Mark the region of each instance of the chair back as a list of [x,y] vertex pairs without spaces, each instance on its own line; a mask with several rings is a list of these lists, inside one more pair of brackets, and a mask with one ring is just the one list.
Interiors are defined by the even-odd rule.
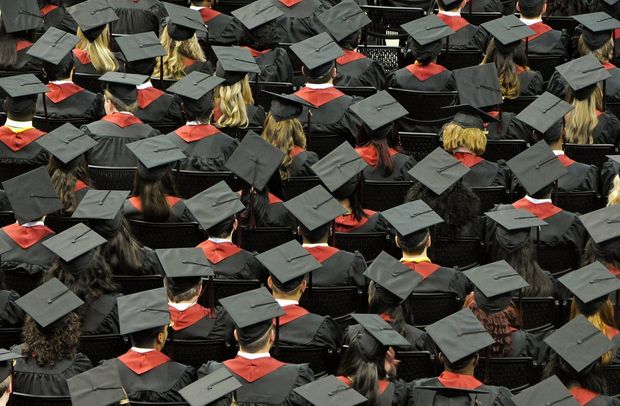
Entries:
[[77,85],[81,87],[94,93],[102,93],[102,82],[98,79],[102,76],[99,74],[82,73],[74,72],[72,76],[72,81]]
[[388,249],[389,241],[388,237],[383,232],[361,233],[357,233],[335,232],[335,247],[345,251],[352,252],[359,251],[367,262],[373,261],[382,251]]
[[10,349],[12,346],[20,344],[23,342],[22,332],[22,328],[0,328],[0,348]]
[[493,208],[497,204],[506,203],[508,196],[507,192],[505,188],[501,186],[489,186],[487,187],[471,187],[472,191],[477,195],[480,200],[480,210],[479,214],[481,215]]
[[34,116],[32,122],[34,127],[42,131],[46,132],[50,132],[67,123],[70,123],[76,127],[79,128],[84,125],[88,124],[93,120],[89,119],[81,119],[77,118],[67,119],[47,118],[47,119],[43,116]]
[[478,50],[470,50],[466,49],[462,50],[454,49],[450,49],[447,51],[445,50],[440,53],[438,57],[437,63],[443,66],[449,70],[454,70],[477,65],[483,60],[483,54]]
[[310,312],[324,316],[339,317],[358,312],[364,312],[366,302],[364,302],[363,293],[357,286],[334,286],[332,287],[312,287],[311,291],[307,290],[300,300],[300,305]]
[[319,134],[312,132],[307,138],[307,150],[315,152],[320,158],[324,157],[344,142],[349,141],[350,143],[350,137],[346,135],[342,134]]
[[603,202],[597,191],[573,191],[569,192],[558,192],[553,195],[554,203],[557,206],[565,210],[570,212],[583,214],[600,209],[603,205]]
[[280,344],[278,353],[275,355],[275,347],[272,347],[273,356],[280,361],[293,364],[297,364],[308,363],[314,374],[315,378],[334,372],[331,364],[332,353],[327,347],[311,346],[292,346]]
[[299,177],[290,177],[287,182],[283,182],[282,186],[284,194],[287,201],[311,189],[317,185],[321,184],[320,179],[316,176],[301,176]]
[[131,344],[129,340],[121,335],[111,334],[105,334],[103,335],[84,335],[80,337],[79,351],[90,359],[93,365],[97,365],[100,361],[117,357],[125,353],[131,348]]
[[526,141],[522,140],[517,140],[508,139],[504,140],[487,140],[486,150],[483,155],[485,159],[496,163],[498,160],[502,159],[507,161],[527,149],[528,145]]
[[13,212],[11,211],[1,211],[0,214],[0,228],[5,226],[8,225],[15,223],[16,220]]
[[501,108],[503,112],[512,112],[510,113],[518,114],[526,108],[530,104],[535,100],[536,100],[536,96],[521,96],[513,99],[505,98]]
[[560,65],[565,62],[565,58],[561,55],[528,55],[528,65],[531,70],[540,72],[543,78],[543,80],[548,81],[551,77],[555,71],[555,67]]
[[215,361],[220,362],[234,357],[235,351],[227,343],[222,340],[192,339],[193,340],[183,339],[174,339],[174,332],[172,328],[168,335],[173,337],[169,338],[163,350],[164,353],[177,362],[197,368],[209,361]]
[[616,396],[620,395],[620,364],[611,364],[603,367],[603,374],[605,378],[607,385],[607,394],[610,396]]
[[564,246],[558,246],[536,245],[537,260],[541,268],[553,274],[578,269],[580,264],[580,253],[577,252]]
[[7,163],[0,163],[0,183],[10,179],[28,172],[32,170],[36,169],[42,165],[37,165],[17,163],[13,164]]
[[549,326],[560,327],[559,320],[560,304],[558,300],[552,297],[513,297],[513,301],[517,309],[519,309],[521,314],[521,328],[525,330],[538,329]]
[[134,167],[109,167],[88,165],[88,172],[93,188],[101,190],[132,190],[136,168]]
[[254,229],[244,228],[238,231],[238,236],[240,240],[240,246],[247,251],[262,253],[294,239],[294,233],[291,228],[283,227],[259,227]]
[[434,356],[427,351],[396,351],[396,357],[400,362],[398,369],[398,378],[406,382],[410,382],[417,379],[432,377],[437,375],[437,369]]
[[386,72],[391,72],[396,70],[403,66],[404,66],[404,57],[399,46],[375,45],[359,45],[357,51],[365,55],[369,58],[381,63]]
[[467,20],[471,24],[478,26],[482,24],[502,17],[502,14],[499,12],[469,12],[467,6],[465,6],[462,11],[461,16]]
[[492,357],[487,360],[486,357],[481,357],[478,363],[479,367],[475,371],[476,378],[484,380],[486,385],[502,386],[514,392],[520,391],[528,387],[533,383],[534,365],[533,359],[529,357]]
[[[217,278],[213,280],[213,293],[215,304],[220,299],[242,293],[261,287],[261,281],[254,279],[249,280],[239,279],[231,279]],[[210,306],[209,299],[209,295],[207,282],[206,281],[202,282],[204,286],[203,293],[198,299],[198,303],[205,307]]]
[[403,204],[406,194],[413,184],[413,182],[407,181],[376,181],[364,180],[363,206],[371,210],[378,211],[383,211],[399,205]]
[[597,166],[598,168],[602,168],[603,164],[608,160],[607,155],[612,155],[616,154],[615,147],[613,144],[586,144],[588,145],[569,143],[565,143],[563,148],[567,156],[578,162]]
[[400,132],[399,135],[401,145],[403,149],[404,153],[413,157],[416,161],[420,161],[438,147],[442,146],[440,140],[437,134],[431,133],[405,132]]
[[455,104],[458,94],[456,91],[450,92],[435,92],[421,91],[393,88],[389,88],[388,91],[408,112],[407,118],[416,121],[426,122],[430,121],[441,120],[449,121],[453,118],[454,114],[441,109],[441,108]]
[[425,15],[425,11],[421,8],[362,5],[361,7],[366,13],[372,22],[361,30],[363,37],[370,37],[374,39],[406,39],[408,34],[400,26],[406,23],[421,18]]
[[132,219],[128,219],[129,225],[132,232],[136,239],[146,246],[154,249],[163,248],[195,247],[204,240],[204,236],[198,224],[194,222],[168,222],[158,223]]
[[231,189],[235,191],[241,189],[241,182],[238,177],[231,172],[226,171],[216,172],[193,171],[187,170],[182,170],[178,171],[173,171],[177,192],[181,198],[188,199],[198,194],[221,181],[225,181]]
[[460,305],[456,297],[453,293],[414,293],[406,300],[406,306],[408,306],[416,326],[427,326],[452,314],[459,310]]
[[446,267],[456,267],[462,270],[469,269],[483,263],[484,259],[484,251],[482,246],[482,242],[478,239],[453,239],[433,238],[432,245],[429,249],[429,256],[434,262]]
[[66,230],[79,223],[83,223],[88,224],[88,220],[84,219],[63,216],[53,215],[49,215],[45,217],[45,225],[58,234]]
[[16,392],[12,392],[10,396],[9,400],[7,404],[11,406],[72,406],[71,398],[68,396],[50,396],[34,395]]
[[255,105],[264,107],[265,111],[269,111],[271,106],[271,101],[275,98],[270,94],[263,92],[263,90],[279,94],[291,94],[294,90],[293,84],[286,82],[265,82],[259,81],[257,85],[257,81],[252,81],[250,84]]
[[345,94],[351,96],[355,96],[363,98],[368,98],[377,93],[377,88],[370,86],[333,86]]
[[113,281],[120,286],[121,292],[125,295],[131,294],[157,288],[163,287],[163,278],[159,275],[113,275]]

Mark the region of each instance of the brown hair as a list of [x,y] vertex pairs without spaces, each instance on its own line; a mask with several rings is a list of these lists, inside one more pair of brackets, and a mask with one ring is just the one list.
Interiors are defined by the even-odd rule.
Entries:
[[58,362],[65,360],[73,360],[77,353],[79,343],[80,331],[80,320],[76,313],[71,313],[43,329],[33,318],[27,315],[23,329],[24,342],[22,350],[22,355],[34,358],[38,366],[43,366],[52,367]]
[[289,168],[293,161],[292,152],[295,146],[302,148],[306,148],[306,139],[301,122],[298,118],[289,119],[281,121],[277,121],[270,112],[267,117],[264,123],[264,128],[261,136],[275,147],[279,149],[286,154],[280,166],[280,176],[282,180],[286,180],[290,177]]
[[572,104],[574,109],[565,115],[565,134],[564,138],[567,143],[588,144],[592,144],[594,131],[598,123],[597,111],[602,109],[602,92],[597,84],[595,88],[587,99],[578,100],[569,86],[566,87],[566,100]]
[[499,51],[495,44],[495,39],[492,39],[489,43],[485,56],[481,64],[494,63],[497,69],[500,88],[503,97],[511,99],[517,98],[520,93],[520,83],[518,75],[516,71],[517,65],[515,58],[515,54],[521,45],[518,46],[515,50],[508,53],[504,53]]
[[583,39],[583,35],[580,35],[578,42],[578,50],[581,56],[584,56],[590,54],[594,55],[602,64],[606,63],[613,58],[614,48],[614,40],[610,37],[608,41],[603,45],[601,47],[594,50],[590,49]]
[[512,334],[511,327],[518,324],[518,315],[516,310],[512,304],[504,310],[492,314],[488,314],[478,307],[473,294],[469,294],[464,303],[464,308],[469,308],[479,320],[495,341],[490,347],[490,352],[492,356],[506,357],[511,355],[512,350]]

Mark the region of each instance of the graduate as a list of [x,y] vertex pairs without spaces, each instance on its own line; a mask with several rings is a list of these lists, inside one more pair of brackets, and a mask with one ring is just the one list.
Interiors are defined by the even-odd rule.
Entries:
[[452,49],[459,50],[469,49],[470,50],[482,49],[475,43],[474,39],[478,30],[478,26],[472,24],[462,17],[461,13],[466,3],[466,0],[437,0],[436,4],[438,8],[438,12],[437,16],[452,29],[455,33],[450,35],[447,41],[448,50]]
[[568,50],[570,46],[570,37],[566,30],[556,30],[543,22],[541,17],[547,13],[547,0],[517,0],[517,9],[521,15],[520,20],[536,33],[527,37],[528,45],[527,55],[557,55],[562,56],[566,59],[569,57]]
[[324,31],[324,28],[318,16],[324,11],[332,6],[331,2],[319,0],[271,0],[274,5],[281,11],[282,15],[278,17],[277,21],[280,34],[280,41],[283,43],[296,43],[307,39]]
[[2,49],[3,58],[0,62],[0,69],[14,71],[42,71],[42,63],[38,60],[27,54],[28,51],[33,44],[29,40],[29,30],[39,29],[43,27],[43,19],[39,15],[38,5],[36,0],[25,0],[18,2],[4,2],[0,5],[0,9],[2,16],[0,23],[0,42]]
[[344,385],[341,381],[332,375],[329,375],[317,380],[295,389],[295,391],[312,405],[317,406],[326,404],[333,402],[340,406],[347,406],[366,405],[368,399],[361,395],[360,393],[349,387]]
[[140,0],[136,1],[118,0],[108,0],[110,5],[119,18],[110,25],[111,32],[115,34],[135,34],[147,32],[151,32],[158,33],[161,20],[166,17],[166,11],[161,1],[155,0]]
[[1,348],[0,351],[0,405],[5,406],[8,404],[9,397],[12,391],[12,368],[13,364],[16,359],[22,358],[23,355],[12,352],[9,350]]
[[213,7],[217,2],[213,0],[191,0],[190,5],[190,9],[197,10],[200,14],[204,23],[208,27],[207,36],[209,44],[224,45],[237,45],[243,34],[243,28],[240,22],[235,18],[226,14],[214,10]]
[[[21,308],[16,304],[16,300],[21,296],[16,292],[14,290],[8,289],[5,283],[5,276],[3,272],[0,275],[0,328],[14,328],[21,327],[25,318],[25,314]],[[11,246],[1,238],[0,240],[0,255],[3,255],[11,250]],[[2,357],[0,349],[0,360]],[[4,379],[0,379],[0,385],[3,380]]]
[[44,27],[46,31],[53,27],[60,29],[71,34],[75,34],[77,30],[77,25],[66,9],[66,5],[56,0],[39,0],[38,2],[40,9],[40,15],[43,17]]
[[588,232],[590,237],[586,245],[586,249],[584,255],[584,262],[588,263],[598,261],[605,265],[611,273],[617,276],[620,275],[620,235],[615,227],[613,227],[614,221],[620,211],[620,205],[616,204],[605,208],[580,216],[580,220]]
[[129,404],[127,394],[122,386],[118,372],[113,365],[108,364],[98,366],[71,378],[67,380],[72,406],[116,406]]

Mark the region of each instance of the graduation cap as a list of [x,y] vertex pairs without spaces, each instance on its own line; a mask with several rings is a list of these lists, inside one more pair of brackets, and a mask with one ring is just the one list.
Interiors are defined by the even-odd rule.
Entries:
[[598,244],[620,237],[620,205],[612,205],[580,216],[579,219],[586,229],[594,242]]
[[270,112],[275,121],[280,122],[286,120],[297,118],[300,116],[303,111],[303,107],[313,108],[315,106],[303,100],[290,95],[282,94],[278,94],[264,90],[261,92],[263,92],[272,96]]
[[609,294],[620,289],[620,280],[615,277],[604,265],[597,261],[579,269],[569,273],[557,279],[580,300],[585,304],[587,304],[602,298],[606,299]]
[[573,109],[572,105],[550,93],[546,92],[539,96],[523,110],[518,114],[516,118],[528,125],[535,130],[544,135],[543,138],[548,142],[553,142],[560,138],[562,133],[563,121],[564,116]]
[[454,117],[451,121],[451,124],[455,124],[465,129],[468,128],[476,128],[481,130],[485,130],[485,126],[484,123],[496,122],[500,121],[498,119],[473,106],[465,104],[460,104],[458,105],[442,107],[442,110],[446,111],[446,113],[455,113]]
[[539,218],[535,215],[523,209],[506,208],[485,213],[485,215],[499,224],[499,226],[496,230],[495,237],[498,243],[509,252],[513,252],[522,247],[530,240],[531,232],[531,228],[547,225],[547,223]]
[[257,189],[262,191],[275,171],[279,168],[285,154],[281,151],[252,131],[249,131],[229,158],[225,165],[226,168]]
[[85,303],[66,286],[56,278],[53,278],[28,293],[17,300],[16,304],[32,317],[37,324],[44,328],[62,318]]
[[204,406],[215,403],[215,401],[240,388],[242,385],[236,377],[226,368],[220,368],[215,371],[186,386],[178,391],[185,401],[191,406]]
[[0,347],[0,382],[3,382],[11,373],[13,362],[14,360],[25,357],[23,355],[15,353],[9,350]]
[[197,285],[202,277],[214,277],[214,271],[212,266],[200,248],[174,248],[170,249],[159,249],[155,250],[157,256],[167,278],[168,286],[174,294],[185,292]]
[[437,0],[438,5],[440,5],[443,9],[447,10],[451,10],[455,8],[459,5],[460,5],[463,0]]
[[323,65],[329,64],[344,54],[344,53],[338,44],[334,42],[330,35],[324,32],[304,40],[296,43],[290,46],[290,50],[297,56],[306,68],[312,70]]
[[360,325],[354,325],[349,327],[347,333],[347,338],[345,341],[351,345],[352,341],[356,340],[358,346],[363,355],[368,359],[376,359],[378,355],[385,354],[389,346],[408,346],[411,344],[391,326],[377,314],[363,314],[355,313],[350,316]]
[[231,14],[245,26],[249,30],[253,29],[276,19],[285,14],[270,0],[257,0],[231,12]]
[[216,87],[223,83],[225,80],[217,76],[205,74],[205,73],[197,71],[191,71],[188,75],[171,85],[171,86],[165,90],[170,93],[177,94],[185,100],[197,101],[210,92]]
[[458,92],[460,103],[469,105],[478,108],[482,108],[500,105],[503,103],[503,97],[500,88],[497,70],[493,63],[473,66],[455,70],[453,72]]
[[42,166],[26,173],[13,178],[2,183],[4,189],[17,221],[21,224],[37,220],[48,214],[62,209],[62,204],[57,195],[46,168]]
[[430,51],[436,46],[441,46],[441,40],[455,33],[455,31],[442,20],[434,14],[431,14],[422,18],[414,20],[402,25],[401,28],[410,35],[414,42],[415,53],[421,53]]
[[294,198],[283,203],[285,207],[307,230],[312,231],[330,222],[336,218],[347,213],[347,211],[322,185],[318,185],[313,188]]
[[579,315],[573,319],[543,340],[567,363],[578,373],[582,372],[586,368],[597,360],[605,353],[615,347],[613,342],[608,338],[595,326],[582,315]]
[[106,89],[116,97],[129,104],[135,103],[137,100],[137,86],[142,84],[149,80],[149,76],[120,72],[107,72],[98,79],[106,84]]
[[176,41],[184,41],[190,39],[195,33],[197,31],[207,32],[207,27],[204,23],[199,11],[183,6],[167,2],[163,2],[169,18],[166,27],[171,38]]
[[46,85],[41,82],[34,74],[21,74],[23,75],[7,76],[9,77],[0,78],[0,87],[9,97],[14,98],[33,96],[40,94],[45,93],[49,90]]
[[568,84],[575,93],[575,99],[582,100],[589,97],[595,86],[599,81],[603,81],[612,76],[593,54],[589,54],[555,67],[556,70]]
[[199,223],[203,229],[207,230],[221,222],[233,216],[246,208],[241,201],[239,195],[232,190],[225,181],[221,181],[213,186],[196,195],[190,199],[185,201],[185,205],[190,212]]
[[101,33],[105,28],[107,24],[118,20],[119,18],[112,7],[107,0],[89,0],[68,8],[67,10],[71,16],[76,22],[86,38],[92,43]]
[[78,223],[70,228],[42,242],[44,246],[58,256],[61,267],[69,273],[76,275],[88,269],[88,267],[94,256],[96,248],[108,241],[83,223]]
[[157,180],[162,178],[168,171],[173,163],[185,159],[186,155],[178,147],[167,135],[161,135],[152,137],[126,144],[126,147],[135,155],[138,160],[137,172],[143,178],[149,180]]
[[9,33],[24,31],[40,28],[43,26],[43,18],[40,12],[37,0],[2,0],[0,3],[0,10],[2,14],[2,21],[8,34]]
[[508,161],[507,165],[515,175],[526,190],[529,196],[531,196],[566,174],[567,170],[562,164],[546,142],[540,141]]
[[476,317],[471,310],[466,308],[426,327],[426,331],[451,364],[470,356],[496,342]]
[[89,227],[104,238],[108,239],[115,235],[122,225],[123,215],[121,210],[125,201],[131,192],[127,191],[105,190],[99,190],[89,189],[79,203],[72,215],[72,218],[89,219]]
[[443,193],[466,174],[470,171],[470,169],[440,147],[438,147],[410,170],[408,173],[436,194],[440,195]]
[[248,49],[236,46],[232,47],[216,46],[211,47],[218,61],[215,74],[219,77],[224,79],[223,84],[228,86],[238,82],[244,78],[249,73],[261,74],[261,70],[254,58]]
[[51,132],[36,140],[38,144],[54,156],[58,161],[67,166],[73,168],[79,164],[79,158],[86,152],[95,146],[97,142],[80,129],[70,123],[66,123]]
[[272,275],[272,279],[277,287],[287,292],[297,288],[301,282],[300,278],[309,273],[322,267],[322,265],[305,249],[296,240],[292,240],[272,249],[257,255],[256,258]]
[[481,24],[481,26],[493,36],[495,40],[496,46],[500,49],[503,47],[511,46],[520,44],[522,39],[525,39],[537,33],[527,25],[521,21],[514,15],[510,14]]
[[369,129],[373,138],[381,138],[385,136],[391,127],[390,124],[402,117],[407,115],[408,111],[399,103],[385,90],[382,91],[351,105],[349,109],[361,119]]
[[371,23],[370,19],[362,9],[354,1],[346,0],[331,7],[319,15],[318,19],[336,41],[341,41],[347,37],[357,32],[367,25]]
[[366,270],[363,275],[375,282],[376,290],[376,294],[381,295],[383,299],[391,303],[395,306],[406,300],[411,294],[415,288],[423,279],[421,275],[415,272],[399,261],[384,251],[383,250]]
[[114,364],[110,363],[98,366],[80,374],[67,379],[67,384],[71,398],[71,404],[74,406],[108,406],[119,402],[127,397],[122,385],[118,372]]
[[357,175],[367,167],[367,164],[348,142],[343,143],[313,165],[311,167],[312,171],[317,175],[329,191],[333,193],[344,185],[349,185],[351,194],[358,180]]
[[565,406],[579,406],[579,403],[559,379],[555,374],[535,385],[523,390],[516,395],[512,397],[512,401],[518,406],[544,405]]
[[315,381],[293,389],[297,394],[314,406],[354,406],[366,404],[367,399],[352,388],[341,381],[332,375],[327,375]]
[[118,37],[115,38],[117,44],[122,54],[125,61],[130,63],[132,62],[144,60],[151,60],[156,57],[165,56],[167,52],[153,31],[146,32]]
[[596,13],[583,14],[572,16],[576,21],[582,25],[582,31],[581,35],[585,43],[592,50],[600,49],[605,43],[609,41],[612,36],[613,31],[620,28],[620,21],[604,12],[594,12]]
[[170,321],[166,289],[162,287],[127,295],[117,297],[118,312],[120,328],[120,334],[125,335],[149,329],[168,325]]
[[233,320],[236,326],[239,339],[245,343],[251,343],[262,337],[272,325],[272,320],[285,314],[284,310],[272,296],[266,288],[262,287],[256,289],[220,299],[219,302]]
[[54,27],[51,27],[28,49],[27,54],[54,65],[58,65],[72,50],[79,41],[77,36]]
[[508,307],[512,301],[513,292],[529,286],[529,285],[505,260],[501,260],[485,265],[476,267],[462,273],[475,285],[474,296],[478,307],[488,314],[498,313]]
[[426,232],[431,226],[442,223],[444,220],[429,206],[422,200],[415,201],[406,203],[381,212],[381,214],[390,224],[400,236],[405,237],[418,232],[422,231]]

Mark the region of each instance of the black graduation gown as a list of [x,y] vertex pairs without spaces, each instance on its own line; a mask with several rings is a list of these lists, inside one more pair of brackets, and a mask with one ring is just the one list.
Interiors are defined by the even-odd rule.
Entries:
[[19,226],[16,223],[0,228],[0,236],[5,242],[11,246],[11,250],[1,255],[1,263],[2,271],[6,274],[11,272],[20,271],[32,275],[33,287],[39,282],[41,273],[49,269],[55,260],[57,256],[42,245],[42,242],[53,236],[54,232],[50,229],[44,226],[36,226],[32,229]]
[[134,114],[144,123],[149,124],[153,123],[160,124],[180,125],[183,117],[181,100],[178,96],[167,94],[160,90],[152,87],[138,90],[138,96],[137,100],[138,108]]
[[610,159],[602,165],[600,176],[602,197],[607,198],[609,193],[613,187],[613,183],[614,179],[620,172],[620,164]]
[[620,405],[620,400],[612,397],[595,393],[583,388],[573,388],[569,390],[575,399],[577,400],[578,404],[585,406],[615,406]]
[[467,278],[459,271],[453,268],[442,267],[436,264],[429,262],[425,262],[415,263],[402,261],[403,264],[424,277],[424,279],[414,288],[413,293],[453,293],[458,297],[462,299],[471,291],[471,285]]
[[[420,351],[424,351],[425,349],[423,341],[424,331],[417,328],[409,324],[405,324],[404,331],[401,335],[411,344],[409,347],[399,347],[397,348],[403,350]],[[386,320],[389,324],[393,324],[389,321],[391,320]]]
[[363,216],[359,221],[354,218],[352,214],[343,215],[335,219],[335,230],[338,232],[366,233],[375,232],[384,232],[387,230],[387,226],[384,220],[380,218],[380,213],[365,209],[366,216]]
[[283,14],[277,20],[280,37],[280,43],[296,43],[311,37],[324,31],[324,27],[320,23],[317,16],[327,9],[328,5],[319,0],[271,0]]
[[159,402],[183,402],[182,398],[178,391],[193,382],[196,378],[196,372],[194,368],[173,361],[163,354],[156,350],[142,354],[136,352],[130,349],[127,353],[117,358],[104,361],[104,364],[112,363],[117,368],[122,385],[126,392],[130,401]]
[[240,22],[234,17],[224,14],[210,8],[203,7],[198,10],[200,13],[204,22],[208,28],[208,43],[216,45],[237,45],[244,34],[244,28]]
[[11,290],[0,290],[0,328],[18,327],[22,325],[25,315],[24,311],[14,302],[20,297],[19,294]]
[[43,71],[43,63],[42,61],[27,54],[28,51],[32,45],[31,41],[21,40],[17,40],[16,45],[17,58],[15,63],[10,69],[6,68],[3,69],[9,70],[22,71],[22,72],[31,71]]
[[334,85],[339,86],[369,86],[378,89],[383,89],[386,79],[386,77],[383,66],[378,62],[369,58],[365,55],[352,50],[344,50],[344,55],[336,59],[336,69],[337,75],[334,81]]
[[[193,218],[189,213],[182,199],[170,196],[166,196],[166,199],[170,208],[170,214],[166,222],[190,222]],[[139,197],[130,197],[125,202],[123,206],[123,215],[128,218],[139,220],[145,220],[141,209],[141,205]]]
[[81,127],[84,132],[96,140],[99,143],[86,153],[86,160],[89,165],[120,167],[135,167],[137,164],[137,159],[126,146],[126,144],[154,136],[160,133],[147,124],[142,123],[138,117],[122,113],[115,113],[105,116],[100,120]]
[[531,70],[522,70],[524,68],[518,67],[518,72],[520,69],[522,73],[518,73],[518,77],[520,85],[519,96],[535,96],[543,93],[545,89],[544,86],[544,80],[540,72]]
[[329,316],[322,316],[311,313],[299,305],[292,304],[283,307],[285,314],[280,317],[279,326],[279,342],[283,345],[327,347],[336,352],[342,343],[342,332],[336,322]]
[[219,129],[211,125],[203,124],[197,125],[186,125],[179,128],[173,132],[168,134],[168,137],[184,152],[187,157],[181,163],[181,169],[188,170],[211,172],[212,171],[227,171],[224,165],[238,145],[238,141],[225,134]]
[[558,155],[558,157],[568,172],[568,173],[558,179],[558,191],[566,192],[577,191],[599,191],[599,171],[597,166],[580,163],[573,160],[564,155]]
[[106,294],[92,302],[81,306],[86,308],[78,310],[82,312],[81,323],[81,331],[83,335],[118,334],[120,330],[118,316],[117,302],[116,300],[118,295]]
[[[438,377],[418,380],[411,383],[408,405],[411,406],[423,405],[428,406],[468,406],[472,405],[487,406],[506,406],[514,404],[511,399],[511,393],[504,387],[485,385],[471,377],[464,378],[472,384],[459,387],[462,390],[446,390]],[[484,393],[471,393],[464,390],[475,390],[484,391]],[[438,390],[428,389],[426,387],[438,387]]]
[[7,164],[28,165],[41,166],[46,165],[49,159],[49,155],[38,143],[34,142],[45,134],[45,133],[35,128],[32,128],[19,133],[19,139],[10,128],[3,126],[0,129],[0,163]]
[[469,1],[462,10],[463,13],[467,13],[472,12],[476,13],[481,12],[498,12],[502,14],[504,7],[501,0],[469,0]]
[[[605,80],[605,96],[606,100],[617,102],[620,101],[620,69],[608,61],[604,65],[611,77]],[[556,70],[552,75],[547,86],[547,91],[563,99],[565,98],[565,92],[566,82]]]
[[392,75],[389,83],[389,87],[400,88],[410,90],[438,92],[452,91],[456,90],[453,75],[451,71],[436,63],[432,63],[424,66],[416,64],[412,64],[398,70]]
[[[282,82],[291,83],[293,80],[293,67],[288,54],[285,49],[278,47],[261,51],[255,50],[246,46],[244,48],[248,49],[253,56],[261,71],[259,78],[260,81],[273,82]],[[250,81],[255,81],[255,74],[251,73],[249,77]]]
[[317,153],[313,151],[308,151],[298,147],[294,147],[292,153],[293,158],[292,162],[288,168],[289,177],[314,176],[314,172],[311,170],[311,166],[320,160]]
[[593,137],[593,142],[596,144],[611,144],[615,145],[617,149],[620,148],[620,120],[615,115],[605,112],[598,116],[598,123],[594,130]]
[[[256,227],[284,227],[293,228],[296,222],[290,213],[285,207],[280,199],[269,193],[269,203],[266,208],[264,217],[261,219],[256,218]],[[243,223],[243,226],[250,226],[249,221]]]
[[516,330],[511,334],[512,346],[510,357],[530,357],[536,361],[544,364],[548,361],[549,351],[549,347],[542,341],[529,332],[522,330]]
[[532,133],[529,129],[526,124],[516,118],[516,114],[508,112],[502,112],[500,117],[497,112],[490,112],[489,114],[493,115],[500,120],[499,122],[485,123],[485,127],[488,133],[487,135],[487,139],[497,140],[508,139],[521,139],[531,144],[538,142],[533,137]]
[[226,312],[219,307],[216,308],[216,315],[212,319],[210,310],[197,303],[196,303],[181,312],[169,304],[171,319],[171,326],[168,332],[169,338],[173,340],[178,339],[189,340],[194,339],[199,340],[203,339],[228,341],[232,336],[232,330],[234,330],[234,324]]
[[99,93],[93,93],[78,86],[72,83],[67,83],[55,84],[51,83],[47,85],[51,91],[43,95],[39,95],[36,107],[36,116],[45,117],[45,109],[43,103],[43,96],[46,100],[48,118],[70,121],[74,119],[93,121],[99,120],[105,113],[103,96]]
[[451,16],[440,13],[436,15],[456,32],[449,36],[447,40],[444,40],[444,49],[447,42],[448,50],[472,50],[479,49],[475,38],[479,28],[478,26],[471,24],[461,16]]
[[370,146],[356,148],[356,152],[363,158],[368,165],[363,171],[364,179],[374,181],[399,181],[410,180],[412,179],[408,172],[417,162],[413,157],[401,153],[393,149],[389,151],[393,164],[393,172],[389,175],[386,176],[383,169],[379,168],[376,161],[376,150],[371,146]]
[[510,182],[511,173],[504,160],[501,160],[496,163],[489,161],[470,153],[461,152],[457,152],[452,155],[471,170],[462,178],[463,182],[467,184],[471,187],[478,187],[501,186],[508,190]]
[[362,254],[357,251],[353,253],[333,247],[325,246],[315,246],[313,247],[304,247],[321,265],[322,267],[312,272],[312,282],[313,286],[352,286],[365,287],[365,278],[363,274],[367,267],[366,262]]
[[188,58],[185,58],[185,67],[184,71],[186,75],[194,71],[201,72],[207,74],[212,74],[212,67],[208,61],[199,61]]
[[537,33],[528,38],[528,55],[560,55],[566,58],[569,58],[568,50],[570,43],[570,37],[566,30],[554,30],[546,24],[542,22],[539,22],[528,26]]
[[40,9],[40,12],[44,22],[44,27],[46,31],[51,27],[54,27],[70,33],[76,34],[77,28],[77,24],[64,7],[53,4],[49,4]]
[[213,269],[216,278],[231,279],[240,279],[244,280],[253,279],[264,280],[266,275],[266,271],[259,261],[255,257],[252,253],[242,249],[231,242],[221,242],[217,243],[210,240],[205,240],[196,247],[202,250]]
[[[399,406],[404,405],[408,397],[408,384],[407,384],[400,380],[396,380],[390,381],[381,379],[379,383],[379,396],[377,400],[377,406]],[[337,376],[339,380],[348,386],[352,386],[352,382],[347,377]]]
[[111,0],[110,4],[120,19],[109,24],[112,33],[119,34],[133,34],[151,31],[159,34],[159,28],[162,18],[166,16],[165,10],[161,2],[157,0]]

